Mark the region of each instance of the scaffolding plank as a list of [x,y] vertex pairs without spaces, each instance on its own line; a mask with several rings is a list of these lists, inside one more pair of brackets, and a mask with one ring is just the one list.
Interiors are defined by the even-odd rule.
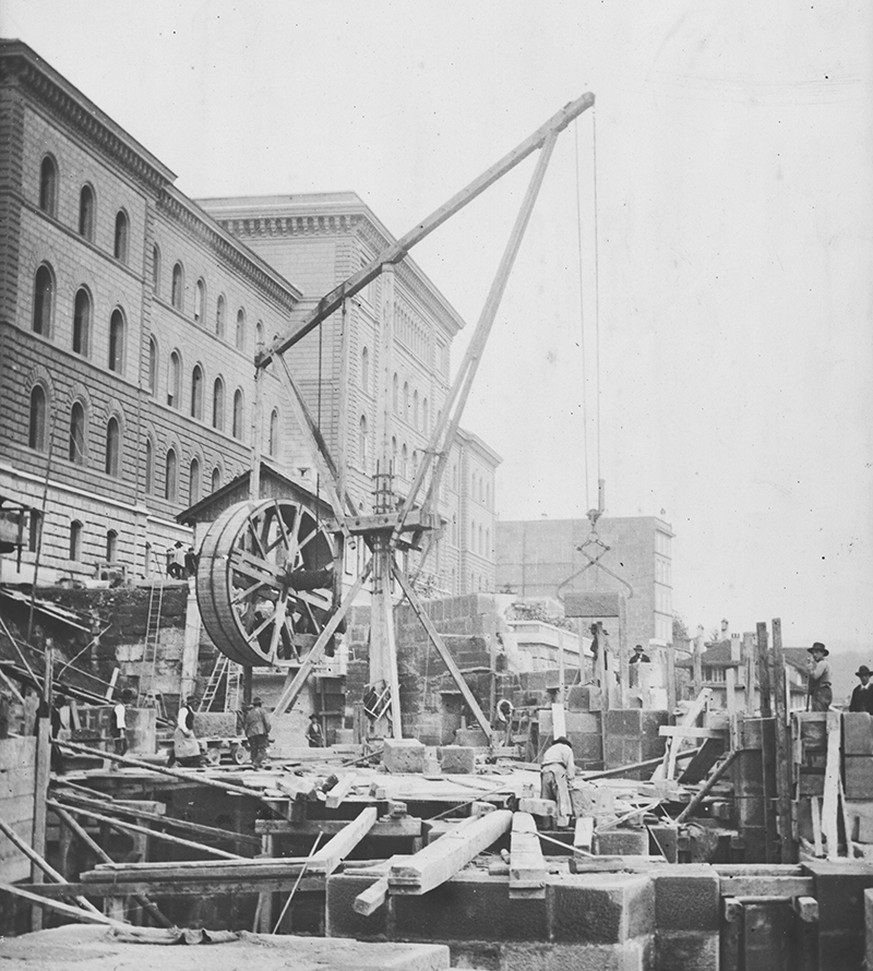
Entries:
[[372,806],[364,809],[356,818],[349,823],[312,857],[313,864],[318,868],[318,872],[322,872],[328,875],[334,871],[345,856],[351,852],[371,830],[377,819],[377,808]]
[[534,819],[529,813],[517,812],[513,815],[510,849],[509,884],[509,898],[522,897],[544,899],[546,894],[546,883],[548,872]]

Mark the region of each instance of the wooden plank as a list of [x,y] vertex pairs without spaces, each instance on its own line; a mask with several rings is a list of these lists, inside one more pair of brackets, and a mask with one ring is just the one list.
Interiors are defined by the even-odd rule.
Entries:
[[371,806],[363,810],[356,819],[350,822],[312,857],[312,864],[309,868],[315,868],[322,865],[324,874],[328,875],[334,871],[345,856],[351,852],[371,830],[377,819],[377,808]]
[[762,718],[772,718],[770,669],[768,653],[768,636],[766,623],[760,621],[757,625],[757,670],[760,700],[760,712]]
[[[146,881],[135,880],[91,882],[80,882],[68,885],[48,884],[38,885],[22,884],[16,885],[54,899],[64,898],[69,891],[81,891],[95,898],[118,896],[130,896],[151,895],[156,897],[179,896],[207,897],[214,895],[256,895],[261,892],[286,893],[292,889],[300,876],[300,866],[283,875],[245,879],[218,879],[207,881],[168,878]],[[298,892],[324,893],[326,885],[324,875],[310,874],[307,868],[298,888]]]
[[663,737],[699,739],[718,738],[722,739],[726,736],[726,729],[710,729],[691,726],[692,727],[663,725],[659,727],[659,735]]
[[594,821],[593,817],[579,817],[576,821],[573,844],[574,848],[590,851],[592,846]]
[[841,735],[841,720],[839,711],[832,709],[827,712],[827,747],[826,764],[822,805],[822,832],[826,845],[827,859],[834,860],[839,859],[838,844],[838,823],[837,819],[839,790]]
[[326,807],[329,809],[335,809],[339,807],[344,799],[355,785],[356,775],[353,771],[345,774],[339,778],[337,782],[327,793]]
[[389,887],[391,893],[423,894],[447,881],[467,863],[489,846],[511,827],[513,814],[510,810],[498,810],[483,816],[469,819],[461,823],[453,830],[412,856],[404,863],[393,866],[389,872]]
[[747,897],[752,896],[784,896],[791,897],[807,895],[814,895],[814,877],[795,876],[745,875],[729,876],[719,875],[721,896]]
[[517,812],[513,815],[510,848],[509,884],[509,898],[526,897],[545,899],[548,872],[533,817],[529,813]]
[[96,911],[87,911],[37,894],[23,889],[19,886],[0,883],[0,890],[22,898],[37,906],[53,910],[84,923],[93,923],[126,928],[128,924],[108,918]]
[[818,796],[811,796],[810,801],[811,816],[814,842],[814,852],[816,857],[822,857],[824,854],[823,850],[821,806]]
[[[681,740],[671,738],[668,742],[664,761],[656,767],[651,777],[652,781],[665,778],[670,779],[674,778],[676,761],[679,756],[679,747]],[[676,727],[693,727],[706,707],[713,690],[709,688],[705,688],[700,691],[689,709],[679,720]]]
[[[338,834],[349,821],[342,819],[308,819],[298,822],[287,820],[255,820],[255,832],[260,835],[265,834],[299,836],[303,837],[316,835],[320,832],[329,835]],[[402,816],[390,819],[378,819],[368,835],[374,838],[405,838],[422,836],[422,821],[420,817],[410,816]]]
[[[50,721],[49,717],[37,718],[36,728],[37,742],[35,773],[35,784],[33,802],[33,825],[30,845],[41,860],[45,852],[46,802],[50,778],[50,758],[51,754]],[[53,649],[46,649],[46,680],[44,684],[44,702],[48,705],[51,701],[51,664]],[[42,930],[42,911],[34,907],[31,917],[31,931]],[[33,862],[31,869],[31,880],[35,883],[43,882],[43,870]]]
[[353,903],[353,909],[356,913],[366,916],[370,916],[386,902],[389,886],[387,876],[378,879],[369,887],[356,896]]
[[772,658],[775,722],[776,765],[775,770],[776,780],[780,846],[780,862],[787,863],[796,861],[796,845],[793,835],[793,826],[791,810],[791,783],[792,763],[788,733],[788,715],[786,701],[786,680],[784,658],[782,651],[781,619],[775,617],[772,621],[773,647]]

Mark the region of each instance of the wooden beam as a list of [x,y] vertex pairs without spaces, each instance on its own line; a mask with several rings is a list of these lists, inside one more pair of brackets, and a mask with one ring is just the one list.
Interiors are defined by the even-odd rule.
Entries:
[[0,883],[0,890],[22,898],[38,906],[53,910],[84,923],[92,923],[125,928],[130,927],[127,923],[109,918],[97,911],[86,911],[65,903],[38,895],[15,885]]
[[739,750],[731,750],[709,776],[702,786],[676,819],[677,824],[683,822],[690,816],[725,773],[739,754]]
[[353,909],[356,913],[366,916],[370,916],[386,902],[389,886],[387,876],[378,879],[369,887],[356,896],[353,903]]
[[775,713],[776,779],[780,849],[780,863],[794,863],[797,858],[797,848],[793,833],[793,827],[791,807],[792,787],[792,762],[788,732],[788,716],[786,700],[786,679],[784,657],[782,650],[781,618],[773,618],[772,623],[773,645],[772,656],[774,705]]
[[[340,832],[347,824],[349,820],[339,819],[309,819],[298,822],[287,820],[255,820],[255,832],[260,835],[265,834],[306,837],[315,835],[320,832],[331,836]],[[373,838],[412,838],[421,836],[422,822],[421,817],[411,816],[403,816],[390,819],[378,819],[368,835]]]
[[[95,898],[130,896],[135,899],[141,895],[152,895],[158,897],[193,896],[206,898],[215,895],[256,895],[262,892],[281,893],[290,891],[300,876],[302,867],[295,867],[281,876],[195,880],[184,878],[165,878],[158,880],[143,880],[133,879],[78,882],[68,885],[71,890],[86,893]],[[324,893],[326,885],[324,875],[310,874],[307,868],[297,892]],[[40,893],[53,899],[63,898],[66,888],[56,884],[32,885],[22,883],[23,888]]]
[[371,830],[377,819],[377,809],[373,805],[363,810],[356,819],[350,822],[312,857],[312,867],[323,866],[323,871],[327,876],[334,871],[340,863],[361,841]]
[[673,726],[665,725],[659,726],[659,735],[663,737],[699,739],[704,739],[715,738],[724,739],[727,733],[727,729],[716,730],[697,727],[688,727],[677,725]]
[[533,817],[529,813],[517,812],[513,814],[510,849],[509,898],[527,898],[544,899],[546,895],[546,884],[548,872]]
[[[55,806],[53,810],[67,830],[80,838],[96,857],[104,862],[114,862],[105,851],[65,809]],[[134,899],[152,918],[158,925],[167,928],[175,926],[173,922],[169,920],[145,894],[133,894]]]
[[594,821],[593,817],[578,817],[576,822],[573,845],[573,848],[590,851],[593,840],[593,829]]
[[424,609],[405,574],[396,564],[392,562],[392,569],[411,606],[458,687],[489,742],[492,736],[492,729],[489,721],[484,714],[475,697],[472,693],[454,659],[427,613]]
[[757,670],[760,699],[760,711],[761,717],[766,718],[772,717],[771,694],[771,687],[767,629],[765,622],[759,622],[756,627],[757,637]]
[[827,713],[827,741],[826,762],[822,808],[822,833],[826,843],[826,852],[828,860],[835,860],[839,858],[838,843],[838,812],[841,738],[841,719],[840,712],[832,708]]
[[418,223],[412,230],[383,250],[375,259],[322,298],[293,333],[275,344],[259,357],[256,363],[259,368],[267,366],[274,355],[281,354],[300,340],[340,307],[345,300],[352,296],[378,276],[384,265],[397,263],[404,257],[410,248],[423,239],[543,144],[548,136],[559,132],[583,112],[594,104],[594,94],[586,93],[560,110],[531,135],[437,209]]
[[467,863],[489,846],[511,827],[513,813],[508,810],[498,810],[488,814],[463,821],[453,830],[412,856],[405,862],[391,867],[388,878],[390,893],[419,895],[424,894],[447,881]]
[[54,809],[65,809],[75,815],[91,818],[126,832],[144,834],[159,841],[172,843],[229,860],[243,860],[248,858],[215,847],[167,834],[99,813],[96,810],[62,805],[53,800],[47,800],[47,805]]
[[[672,779],[675,774],[675,764],[678,757],[678,748],[681,743],[680,741],[671,739],[667,744],[667,748],[664,759],[660,765],[656,768],[651,777],[653,781],[665,778]],[[709,688],[705,688],[700,691],[689,709],[679,720],[676,727],[693,727],[706,707],[713,690]]]

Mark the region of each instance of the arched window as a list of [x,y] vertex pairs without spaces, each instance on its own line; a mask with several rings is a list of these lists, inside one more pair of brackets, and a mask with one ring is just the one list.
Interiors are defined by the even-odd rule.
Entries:
[[29,447],[38,451],[45,451],[46,447],[46,396],[44,388],[40,384],[36,384],[31,391],[30,398],[29,423],[29,430],[28,441]]
[[118,477],[120,464],[119,460],[120,450],[120,432],[118,420],[112,416],[107,423],[106,441],[105,468],[106,474],[114,477]]
[[237,315],[236,321],[235,344],[236,348],[243,351],[245,348],[246,335],[245,331],[246,327],[246,321],[244,308],[240,308]]
[[419,428],[419,397],[417,389],[413,395],[413,424],[415,428]]
[[196,284],[194,299],[194,319],[196,323],[202,323],[206,300],[206,290],[205,281],[200,277]]
[[177,494],[177,460],[175,451],[172,447],[167,450],[165,465],[165,481],[164,498],[168,501],[175,502]]
[[417,474],[418,470],[418,464],[419,458],[417,449],[412,449],[412,461],[411,474],[410,478],[414,479]]
[[424,397],[422,407],[422,426],[425,433],[430,432],[429,417],[429,406],[427,397]]
[[160,288],[161,268],[161,256],[159,247],[155,244],[152,251],[152,279],[153,291],[157,296]]
[[129,254],[129,222],[127,214],[124,210],[119,210],[116,215],[114,237],[114,257],[122,262],[127,263]]
[[150,394],[155,395],[157,388],[158,358],[158,351],[157,342],[154,337],[149,337],[148,374],[147,378],[148,384],[148,390]]
[[91,298],[87,290],[83,287],[77,291],[74,302],[73,329],[73,339],[72,346],[73,352],[88,357],[90,353]]
[[109,334],[109,356],[108,365],[110,370],[121,374],[124,369],[125,335],[125,328],[124,317],[120,309],[116,307],[111,316]]
[[369,393],[369,351],[365,346],[361,353],[361,388],[365,393]]
[[57,197],[58,175],[56,163],[51,156],[47,155],[42,160],[40,174],[39,207],[50,216],[55,217],[57,213]]
[[258,320],[256,326],[256,346],[258,350],[263,349],[265,343],[264,326],[263,321]]
[[392,436],[391,443],[392,474],[396,475],[398,471],[397,467],[398,453],[398,445],[396,436]]
[[399,414],[399,380],[398,375],[395,371],[392,381],[392,409],[394,414]]
[[80,191],[79,214],[78,232],[81,236],[90,241],[94,240],[95,208],[95,201],[93,189],[90,185],[84,184]]
[[403,413],[402,417],[408,422],[410,414],[410,399],[409,386],[408,382],[404,382],[403,391]]
[[211,491],[214,492],[220,488],[221,482],[221,473],[220,468],[217,466],[213,468],[211,479]]
[[77,520],[73,520],[70,525],[69,550],[69,559],[72,561],[80,561],[82,556],[82,540],[83,524]]
[[178,409],[180,407],[181,395],[181,359],[178,351],[174,350],[170,355],[169,364],[167,404],[171,407]]
[[189,505],[193,505],[200,500],[200,464],[198,458],[193,458],[190,465],[189,476]]
[[275,457],[278,451],[279,419],[279,414],[277,409],[273,409],[270,418],[269,428],[268,451],[269,455]]
[[368,433],[366,416],[362,415],[359,422],[359,456],[361,467],[365,470],[367,469],[369,456],[368,453]]
[[106,562],[112,564],[117,563],[118,547],[118,534],[116,530],[110,528],[106,535],[106,547],[105,554]]
[[41,539],[43,517],[41,512],[35,509],[32,509],[29,516],[29,525],[28,548],[29,552],[36,553],[40,547]]
[[214,428],[223,431],[225,420],[224,387],[223,381],[220,377],[215,380],[213,389],[212,414],[212,424]]
[[203,412],[203,371],[199,364],[194,367],[192,374],[190,413],[195,419],[202,420]]
[[41,264],[35,275],[32,326],[33,331],[46,337],[51,336],[51,327],[53,312],[54,281],[52,272],[48,264]]
[[184,272],[181,262],[176,262],[173,267],[172,276],[171,303],[176,309],[181,311],[183,307],[184,283]]
[[81,401],[75,401],[71,410],[69,448],[68,457],[70,461],[80,465],[85,463],[86,430],[85,417],[85,408]]
[[215,332],[220,337],[224,339],[226,327],[225,321],[226,315],[226,303],[224,295],[222,294],[218,297],[216,309],[216,319]]
[[407,478],[408,468],[408,451],[407,446],[404,442],[401,449],[400,475],[403,479]]
[[241,389],[237,389],[234,394],[232,432],[234,438],[243,439],[243,425],[244,421],[243,402],[243,394]]
[[144,484],[144,490],[146,494],[152,494],[154,489],[154,446],[151,438],[146,438],[145,443],[144,472],[145,481]]

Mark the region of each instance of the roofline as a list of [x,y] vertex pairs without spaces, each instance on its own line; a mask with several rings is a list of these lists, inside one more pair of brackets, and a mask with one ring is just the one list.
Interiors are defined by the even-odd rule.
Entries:
[[86,110],[91,119],[135,153],[153,170],[155,175],[169,182],[176,181],[176,174],[112,119],[82,92],[71,83],[30,47],[25,42],[15,39],[0,38],[0,62],[9,65],[16,59],[20,59],[24,64],[36,70],[64,96]]
[[[656,516],[612,516],[603,514],[599,522],[626,522],[644,520],[652,520],[659,530],[672,537],[676,536],[670,524]],[[569,518],[565,517],[560,519],[547,519],[501,520],[501,525],[505,526],[548,523],[554,525],[587,523],[586,517],[577,517]]]
[[[396,242],[397,238],[375,214],[371,208],[354,190],[251,196],[230,196],[201,198],[196,201],[217,219],[245,218],[246,214],[263,214],[266,209],[276,216],[299,216],[311,211],[326,215],[356,215],[367,219],[376,231],[390,243]],[[459,331],[467,324],[465,320],[413,258],[407,254],[402,262],[414,273],[433,295],[440,306]]]
[[460,427],[456,431],[456,438],[477,449],[493,461],[495,466],[503,463],[503,457],[487,444],[484,440],[474,433]]

